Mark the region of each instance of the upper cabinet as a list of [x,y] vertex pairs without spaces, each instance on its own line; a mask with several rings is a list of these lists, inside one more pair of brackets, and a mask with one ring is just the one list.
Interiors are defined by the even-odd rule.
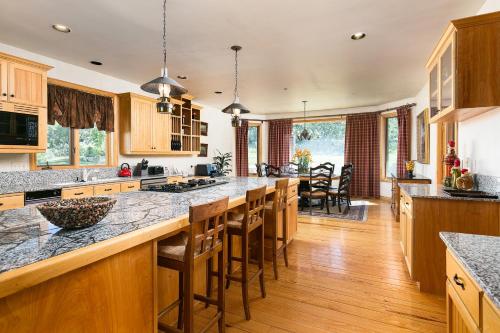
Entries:
[[120,116],[120,149],[122,154],[127,155],[189,155],[199,153],[199,118],[201,108],[191,109],[191,96],[185,95],[179,100],[171,98],[170,102],[175,106],[172,114],[158,113],[156,109],[157,100],[132,93],[119,94]]
[[463,121],[500,106],[500,12],[486,14],[452,21],[434,50],[427,64],[429,76],[429,99],[431,123],[455,121]]
[[6,54],[0,52],[0,138],[0,153],[19,153],[40,152],[46,150],[47,144],[47,73],[52,67]]

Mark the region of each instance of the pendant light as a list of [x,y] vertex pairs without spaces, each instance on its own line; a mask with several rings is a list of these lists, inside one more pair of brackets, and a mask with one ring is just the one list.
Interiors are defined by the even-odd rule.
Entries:
[[163,66],[161,72],[161,76],[153,80],[142,85],[141,89],[149,93],[160,95],[159,101],[156,106],[159,113],[172,113],[173,105],[169,103],[167,98],[170,96],[180,96],[188,91],[180,84],[171,78],[168,77],[168,72],[166,62],[166,0],[164,0],[163,4]]
[[232,115],[232,119],[231,122],[233,127],[237,127],[241,126],[241,121],[240,114],[249,113],[249,109],[242,105],[239,100],[238,87],[238,53],[243,47],[235,45],[229,48],[235,52],[235,87],[234,85],[233,103],[223,109],[222,112],[227,113]]
[[301,133],[297,135],[297,141],[306,141],[311,140],[311,135],[307,129],[306,126],[306,105],[307,101],[302,101],[303,105],[303,114],[304,112],[303,119],[304,123],[302,132]]

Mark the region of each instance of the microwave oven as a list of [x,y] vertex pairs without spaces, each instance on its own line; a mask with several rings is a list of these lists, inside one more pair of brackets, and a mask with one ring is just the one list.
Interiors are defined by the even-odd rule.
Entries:
[[38,116],[29,114],[4,111],[0,111],[0,145],[11,145],[34,146],[38,146]]

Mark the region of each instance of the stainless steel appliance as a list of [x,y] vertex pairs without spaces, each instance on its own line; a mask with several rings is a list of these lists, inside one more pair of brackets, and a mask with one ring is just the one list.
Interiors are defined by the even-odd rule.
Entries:
[[21,113],[4,111],[0,111],[0,145],[11,145],[34,146],[38,146],[38,116],[36,115]]
[[215,174],[216,172],[216,167],[212,164],[197,164],[195,167],[195,176],[211,176]]
[[53,189],[49,190],[31,191],[25,192],[25,205],[42,203],[43,202],[59,200],[61,199],[61,189]]
[[164,173],[164,167],[162,166],[149,166],[148,169],[148,175],[163,175]]
[[140,188],[144,191],[169,192],[172,193],[181,193],[200,189],[226,184],[229,182],[225,181],[219,181],[212,179],[192,179],[187,182],[181,182],[173,184],[154,184]]
[[141,180],[141,189],[144,190],[150,187],[150,186],[161,185],[166,185],[167,183],[167,177],[159,177],[157,178],[153,178]]

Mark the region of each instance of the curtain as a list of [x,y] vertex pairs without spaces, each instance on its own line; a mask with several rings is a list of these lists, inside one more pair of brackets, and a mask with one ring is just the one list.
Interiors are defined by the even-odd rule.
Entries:
[[345,140],[345,151],[344,155],[345,164],[353,164],[354,168],[350,191],[353,196],[380,198],[380,136],[379,127],[380,125],[378,113],[367,113],[369,114],[348,115],[346,119]]
[[407,106],[404,106],[397,109],[398,131],[397,161],[397,172],[399,177],[404,176],[406,172],[405,163],[409,158],[410,150],[410,126],[411,108]]
[[112,98],[88,93],[81,91],[69,88],[53,85],[48,85],[48,123],[52,125],[57,121],[61,126],[80,129],[93,128],[95,124],[99,130],[103,130],[110,132],[114,132],[114,111]]
[[290,160],[290,151],[292,135],[292,126],[293,124],[291,119],[286,120],[271,120],[269,123],[268,148],[268,164],[273,166],[280,167],[288,164]]
[[249,172],[248,165],[248,121],[242,119],[241,126],[236,128],[236,168],[237,176],[248,176],[248,170]]

